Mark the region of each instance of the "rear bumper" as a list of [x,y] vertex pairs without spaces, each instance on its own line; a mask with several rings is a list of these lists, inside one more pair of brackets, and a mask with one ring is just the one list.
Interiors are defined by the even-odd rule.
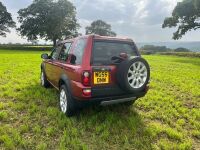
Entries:
[[128,102],[129,101],[133,101],[134,99],[134,101],[138,98],[134,97],[129,97],[131,98],[125,98],[113,100],[105,101],[101,101],[100,105],[104,106],[109,105],[111,105],[121,103]]
[[112,104],[121,103],[129,101],[136,100],[141,97],[145,96],[147,92],[139,92],[141,93],[134,94],[130,94],[117,96],[101,97],[93,98],[89,98],[86,100],[81,99],[76,97],[73,97],[77,104],[81,104],[79,105],[86,104],[95,104],[108,105]]
[[71,81],[71,90],[73,99],[78,103],[98,103],[103,105],[106,104],[111,104],[124,102],[138,99],[139,98],[145,96],[148,90],[148,85],[144,91],[136,93],[128,93],[122,90],[117,86],[112,86],[108,87],[104,86],[100,87],[91,87],[92,95],[87,97],[82,94],[82,90],[85,88],[89,88],[84,86],[81,83],[73,81],[72,83]]

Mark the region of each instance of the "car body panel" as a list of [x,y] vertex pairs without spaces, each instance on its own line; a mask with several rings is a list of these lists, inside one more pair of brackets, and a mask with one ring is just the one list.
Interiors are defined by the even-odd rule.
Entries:
[[[117,65],[107,65],[103,66],[92,65],[91,58],[92,57],[93,42],[94,40],[110,40],[110,41],[132,42],[134,44],[133,40],[127,38],[105,37],[106,36],[89,35],[63,41],[60,44],[62,45],[63,44],[67,42],[72,42],[72,45],[69,51],[69,56],[68,59],[66,61],[47,59],[43,61],[43,66],[45,67],[43,68],[45,71],[48,80],[56,89],[59,89],[59,84],[61,79],[61,77],[63,74],[67,76],[70,83],[70,87],[71,95],[76,99],[80,101],[91,101],[95,99],[102,99],[103,100],[104,97],[108,99],[113,99],[115,97],[124,97],[127,98],[127,97],[136,97],[137,94],[140,96],[137,96],[138,97],[144,96],[147,91],[147,90],[140,94],[137,93],[137,94],[130,94],[122,90],[118,85],[116,81]],[[76,64],[71,64],[70,61],[71,60],[71,55],[73,55],[74,52],[74,49],[77,42],[79,39],[85,39],[87,41],[84,49],[82,61],[82,63],[77,65]],[[108,84],[100,84],[100,85],[94,84],[94,76],[93,76],[94,71],[108,70],[110,74],[109,83]],[[82,84],[82,76],[84,71],[88,71],[90,73],[91,79],[90,83],[91,83],[89,86],[85,86]],[[83,94],[83,89],[91,89],[91,95],[90,96],[86,96]],[[140,56],[136,46],[137,56]],[[147,87],[146,89],[148,89]]]

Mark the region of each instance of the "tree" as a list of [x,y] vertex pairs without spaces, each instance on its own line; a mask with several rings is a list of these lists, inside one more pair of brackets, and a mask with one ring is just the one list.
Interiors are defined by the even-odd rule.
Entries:
[[177,5],[174,9],[171,17],[165,18],[164,22],[162,26],[164,28],[168,27],[170,28],[174,27],[178,27],[178,29],[173,35],[173,39],[177,40],[178,39],[182,38],[182,36],[186,34],[186,32],[193,30],[196,30],[200,28],[200,21],[199,23],[200,15],[200,1],[198,0],[184,0],[184,1],[177,3]]
[[139,49],[144,50],[148,50],[158,52],[165,52],[171,50],[165,46],[161,46],[149,45],[145,45],[143,46]]
[[19,16],[18,19],[21,24],[19,28],[17,30],[20,32],[21,36],[24,36],[28,38],[28,40],[37,40],[38,38],[42,38],[46,40],[52,40],[55,47],[57,39],[70,38],[78,35],[77,29],[79,28],[79,24],[77,23],[76,14],[75,8],[72,3],[67,0],[34,0],[32,4],[27,7],[28,8],[20,9],[18,12]]
[[189,49],[180,47],[180,48],[175,49],[174,52],[190,52],[190,50]]
[[86,30],[86,35],[89,34],[97,34],[103,36],[116,36],[116,33],[111,30],[111,25],[106,23],[107,22],[105,22],[101,20],[98,20],[93,22],[90,24],[92,25],[85,28]]
[[33,44],[31,45],[38,45],[38,42],[40,41],[36,40],[31,40],[29,41]]
[[9,28],[11,28],[15,27],[15,23],[12,18],[10,13],[6,11],[8,10],[6,8],[2,3],[1,1],[0,3],[0,36],[4,36],[4,37],[6,36],[6,32],[10,32]]

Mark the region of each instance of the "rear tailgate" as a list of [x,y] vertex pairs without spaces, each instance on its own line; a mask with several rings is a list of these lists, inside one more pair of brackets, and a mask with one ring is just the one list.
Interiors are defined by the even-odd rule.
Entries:
[[122,90],[120,88],[116,83],[116,76],[115,78],[116,72],[116,66],[114,65],[110,65],[112,66],[102,66],[104,67],[97,66],[93,66],[92,69],[92,84],[91,82],[92,88],[92,97],[102,97],[113,96],[117,96],[125,94],[126,93]]
[[135,56],[137,55],[137,52],[136,47],[134,43],[130,41],[110,40],[105,40],[95,39],[93,42],[92,55],[91,59],[92,75],[92,84],[91,82],[92,90],[92,97],[97,97],[116,96],[120,96],[126,94],[119,86],[116,81],[117,67],[112,61],[113,56],[119,56],[123,53],[124,54],[128,57]]

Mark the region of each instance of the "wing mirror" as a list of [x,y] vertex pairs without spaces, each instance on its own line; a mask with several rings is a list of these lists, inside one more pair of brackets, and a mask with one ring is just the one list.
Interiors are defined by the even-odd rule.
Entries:
[[45,53],[41,55],[41,58],[44,59],[49,59],[49,58],[48,54]]

